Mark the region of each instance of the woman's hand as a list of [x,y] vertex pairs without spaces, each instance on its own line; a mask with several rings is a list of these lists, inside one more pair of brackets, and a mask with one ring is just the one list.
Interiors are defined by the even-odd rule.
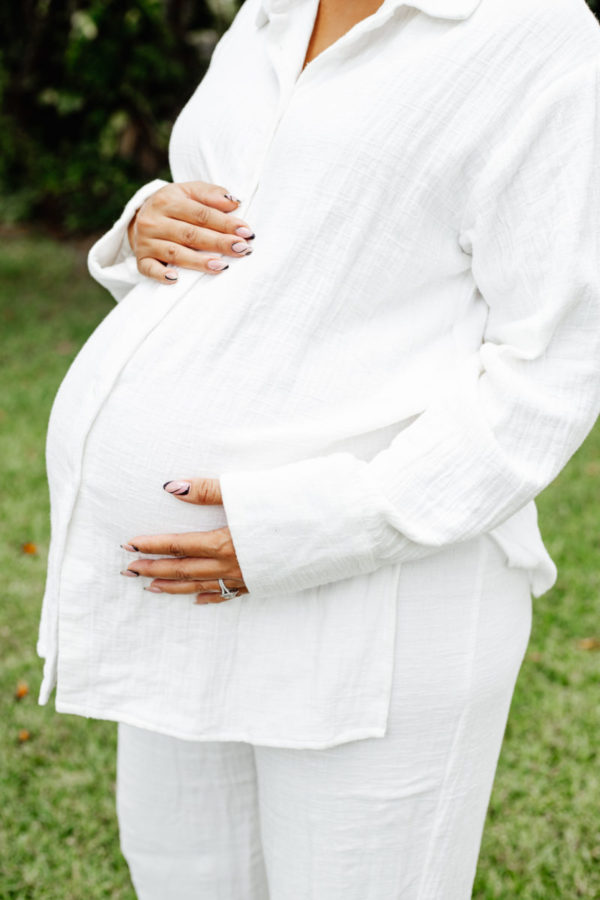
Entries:
[[244,220],[230,214],[241,203],[222,187],[198,181],[168,184],[147,198],[128,225],[128,236],[140,273],[164,283],[175,283],[178,275],[175,265],[214,274],[228,268],[228,263],[221,255],[235,257],[245,256],[252,252],[249,240],[254,239],[254,233]]
[[[166,558],[153,560],[138,559],[131,563],[121,574],[131,577],[146,576],[154,580],[144,589],[156,593],[181,594],[197,593],[196,603],[219,603],[226,599],[222,597],[218,579],[222,579],[228,589],[238,591],[242,594],[248,594],[237,559],[229,528],[225,527],[211,531],[137,536],[121,546],[128,551],[157,555],[165,554]],[[214,505],[223,503],[219,480],[211,478],[195,478],[168,482],[163,486],[166,491],[184,502],[203,505]]]

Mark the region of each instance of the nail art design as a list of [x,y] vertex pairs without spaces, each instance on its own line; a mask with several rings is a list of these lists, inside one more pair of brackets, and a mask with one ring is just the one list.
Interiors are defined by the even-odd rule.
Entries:
[[167,281],[174,282],[178,280],[178,275],[177,273],[169,272],[170,273],[165,273],[164,276]]
[[225,198],[232,202],[239,204],[243,201],[237,198],[230,194],[224,194]]
[[122,572],[119,573],[124,576],[131,577],[139,577],[139,573],[136,572],[128,569],[120,571]]
[[222,260],[216,259],[212,259],[207,262],[207,267],[212,270],[217,271],[221,271],[230,267],[228,264]]
[[249,240],[254,238],[255,234],[251,230],[251,229],[245,226],[241,226],[235,229],[235,234],[241,237]]
[[125,550],[129,552],[141,552],[137,546],[130,544],[121,544],[120,547]]
[[239,241],[232,244],[231,249],[237,253],[241,253],[248,249],[249,249],[247,243],[244,241]]
[[188,494],[191,488],[191,483],[186,481],[168,481],[163,485],[163,489],[167,492],[174,495],[183,496]]

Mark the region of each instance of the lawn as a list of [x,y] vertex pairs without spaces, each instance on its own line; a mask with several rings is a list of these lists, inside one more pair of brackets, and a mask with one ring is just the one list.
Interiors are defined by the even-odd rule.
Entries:
[[[98,900],[135,900],[124,861],[120,857],[114,807],[115,725],[56,713],[36,704],[42,669],[34,650],[48,544],[48,503],[44,469],[44,435],[51,402],[65,370],[85,338],[111,307],[112,299],[88,277],[82,249],[41,238],[5,235],[0,246],[0,316],[2,340],[0,383],[1,532],[0,559],[4,594],[0,624],[0,811],[0,900]],[[554,589],[535,601],[533,635],[516,691],[487,822],[474,893],[475,900],[567,900],[600,898],[600,773],[598,769],[600,644],[600,429],[598,425],[558,479],[539,497],[540,523],[549,550],[560,570]]]

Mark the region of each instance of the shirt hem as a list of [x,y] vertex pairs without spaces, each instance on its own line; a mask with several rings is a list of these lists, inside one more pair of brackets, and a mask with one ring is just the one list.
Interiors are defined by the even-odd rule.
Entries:
[[357,729],[344,732],[336,738],[323,740],[292,740],[285,738],[271,738],[239,733],[218,732],[211,735],[181,732],[176,729],[165,728],[136,717],[111,711],[102,711],[57,700],[55,706],[56,712],[79,715],[89,718],[118,722],[172,737],[180,740],[205,742],[209,741],[244,742],[255,745],[269,746],[294,749],[326,749],[355,740],[384,737],[388,726]]

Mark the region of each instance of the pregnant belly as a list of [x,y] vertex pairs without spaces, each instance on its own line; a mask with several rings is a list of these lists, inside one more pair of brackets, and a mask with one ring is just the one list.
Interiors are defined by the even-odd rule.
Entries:
[[262,383],[246,378],[248,360],[229,350],[228,334],[241,329],[224,314],[217,318],[203,293],[191,291],[170,307],[162,308],[150,288],[145,292],[140,288],[131,301],[127,298],[107,316],[82,349],[65,378],[55,401],[48,432],[48,472],[53,502],[78,488],[73,515],[81,527],[93,528],[99,539],[123,542],[128,535],[221,527],[225,522],[223,507],[195,507],[175,501],[161,489],[164,481],[185,476],[216,476],[228,469],[252,467],[285,461],[277,441],[269,439],[271,425],[285,435],[286,424],[274,422],[271,403],[261,407],[262,388],[269,376],[260,372]]
[[194,416],[186,420],[168,414],[167,408],[157,409],[153,404],[131,395],[128,384],[123,384],[113,391],[96,418],[88,434],[83,455],[79,494],[77,503],[79,515],[83,515],[98,537],[120,543],[137,534],[192,530],[209,530],[226,524],[223,507],[197,507],[175,501],[163,491],[162,485],[170,479],[189,476],[212,476],[221,470],[217,460],[218,446]]
[[[219,401],[203,390],[205,362],[195,347],[193,355],[185,354],[185,346],[167,359],[168,329],[157,329],[156,341],[137,348],[109,383],[102,363],[93,367],[86,358],[88,348],[91,354],[95,341],[105,341],[99,334],[68,373],[56,399],[48,431],[48,472],[53,503],[78,487],[73,514],[78,530],[85,528],[101,543],[111,542],[117,546],[136,534],[191,530],[209,530],[226,524],[222,507],[195,507],[175,501],[161,489],[164,481],[185,476],[216,476],[228,466],[240,466],[244,454],[239,440],[232,440],[227,417],[232,409],[225,396]],[[95,380],[99,370],[106,379],[102,391],[96,395]],[[156,360],[157,346],[162,346],[163,356]],[[110,361],[107,347],[107,366]]]
[[[119,543],[138,533],[213,528],[224,524],[224,509],[181,504],[164,493],[161,485],[169,479],[191,476],[217,477],[227,471],[262,469],[344,449],[366,459],[384,447],[423,405],[425,378],[379,355],[367,365],[357,365],[352,332],[344,339],[332,331],[332,353],[316,352],[313,330],[291,332],[280,309],[263,306],[246,291],[233,290],[234,283],[207,279],[180,295],[141,285],[108,315],[81,351],[61,387],[54,406],[48,436],[48,471],[52,497],[78,491],[75,506],[76,520]],[[227,296],[221,296],[219,285],[229,285]]]

